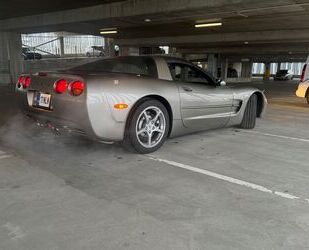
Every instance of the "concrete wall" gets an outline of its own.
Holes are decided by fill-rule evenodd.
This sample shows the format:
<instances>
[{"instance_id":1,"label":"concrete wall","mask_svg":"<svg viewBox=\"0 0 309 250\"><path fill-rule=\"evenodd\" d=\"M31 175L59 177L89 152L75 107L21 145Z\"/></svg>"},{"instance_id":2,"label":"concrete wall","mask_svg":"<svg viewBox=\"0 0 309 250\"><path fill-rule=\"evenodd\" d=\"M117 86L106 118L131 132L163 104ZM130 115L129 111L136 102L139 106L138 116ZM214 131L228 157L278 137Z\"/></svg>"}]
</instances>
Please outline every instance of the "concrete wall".
<instances>
[{"instance_id":1,"label":"concrete wall","mask_svg":"<svg viewBox=\"0 0 309 250\"><path fill-rule=\"evenodd\" d=\"M0 85L5 85L16 82L19 76L23 69L22 67L23 65L22 63L23 59L21 55L22 48L21 39L21 35L17 33L9 32L0 32Z\"/></svg>"}]
</instances>

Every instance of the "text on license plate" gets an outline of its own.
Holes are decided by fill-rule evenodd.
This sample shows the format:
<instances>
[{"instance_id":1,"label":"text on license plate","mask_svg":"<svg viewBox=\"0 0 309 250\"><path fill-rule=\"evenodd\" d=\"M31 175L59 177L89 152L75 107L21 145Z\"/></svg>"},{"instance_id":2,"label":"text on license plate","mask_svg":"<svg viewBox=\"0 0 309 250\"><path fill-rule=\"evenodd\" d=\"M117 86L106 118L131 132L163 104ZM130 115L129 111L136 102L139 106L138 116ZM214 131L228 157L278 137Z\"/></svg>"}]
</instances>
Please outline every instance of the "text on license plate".
<instances>
[{"instance_id":1,"label":"text on license plate","mask_svg":"<svg viewBox=\"0 0 309 250\"><path fill-rule=\"evenodd\" d=\"M38 93L37 92L36 99L36 106L40 107L49 108L50 106L51 99L51 95L50 94Z\"/></svg>"}]
</instances>

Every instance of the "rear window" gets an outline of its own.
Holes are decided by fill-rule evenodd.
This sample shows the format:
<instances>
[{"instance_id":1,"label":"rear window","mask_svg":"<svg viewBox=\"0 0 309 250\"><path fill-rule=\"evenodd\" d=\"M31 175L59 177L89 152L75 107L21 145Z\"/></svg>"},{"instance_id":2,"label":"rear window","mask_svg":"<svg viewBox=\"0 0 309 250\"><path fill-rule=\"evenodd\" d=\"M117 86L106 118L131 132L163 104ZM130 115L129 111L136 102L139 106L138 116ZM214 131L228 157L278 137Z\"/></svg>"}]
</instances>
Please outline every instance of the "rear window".
<instances>
[{"instance_id":1,"label":"rear window","mask_svg":"<svg viewBox=\"0 0 309 250\"><path fill-rule=\"evenodd\" d=\"M118 58L106 59L100 60L79 66L71 69L72 70L82 71L89 72L103 72L118 73L122 73L138 75L147 76L157 78L158 76L157 70L155 62L152 58L148 57L120 57Z\"/></svg>"}]
</instances>

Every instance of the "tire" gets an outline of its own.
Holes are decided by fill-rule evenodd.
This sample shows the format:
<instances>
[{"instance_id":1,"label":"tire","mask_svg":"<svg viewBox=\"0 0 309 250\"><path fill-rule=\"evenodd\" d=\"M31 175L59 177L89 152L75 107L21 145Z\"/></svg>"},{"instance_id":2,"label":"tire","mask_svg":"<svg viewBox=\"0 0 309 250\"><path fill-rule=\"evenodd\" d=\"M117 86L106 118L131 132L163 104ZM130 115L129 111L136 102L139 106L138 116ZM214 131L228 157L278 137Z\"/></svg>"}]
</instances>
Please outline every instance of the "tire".
<instances>
[{"instance_id":1,"label":"tire","mask_svg":"<svg viewBox=\"0 0 309 250\"><path fill-rule=\"evenodd\" d=\"M306 97L307 102L309 105L309 92Z\"/></svg>"},{"instance_id":2,"label":"tire","mask_svg":"<svg viewBox=\"0 0 309 250\"><path fill-rule=\"evenodd\" d=\"M255 94L253 94L250 98L247 104L244 114L243 119L240 125L240 128L247 129L252 129L254 128L256 124L257 104L257 95Z\"/></svg>"},{"instance_id":3,"label":"tire","mask_svg":"<svg viewBox=\"0 0 309 250\"><path fill-rule=\"evenodd\" d=\"M152 99L145 99L134 111L132 115L127 119L129 119L125 133L125 137L123 145L130 151L136 152L142 154L146 154L154 152L162 146L166 140L169 130L170 125L169 122L169 115L167 110L164 105L160 102L156 100ZM156 121L152 120L156 118Z\"/></svg>"},{"instance_id":4,"label":"tire","mask_svg":"<svg viewBox=\"0 0 309 250\"><path fill-rule=\"evenodd\" d=\"M86 54L87 57L91 57L90 53L88 51Z\"/></svg>"}]
</instances>

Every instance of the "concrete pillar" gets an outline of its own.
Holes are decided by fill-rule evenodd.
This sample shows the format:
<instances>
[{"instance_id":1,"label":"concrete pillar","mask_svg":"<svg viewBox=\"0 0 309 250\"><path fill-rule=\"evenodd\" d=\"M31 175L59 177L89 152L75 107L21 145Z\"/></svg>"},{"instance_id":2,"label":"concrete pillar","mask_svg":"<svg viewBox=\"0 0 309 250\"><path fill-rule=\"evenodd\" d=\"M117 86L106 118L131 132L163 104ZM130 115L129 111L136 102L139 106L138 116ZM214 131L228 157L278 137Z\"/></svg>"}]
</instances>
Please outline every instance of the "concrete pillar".
<instances>
[{"instance_id":1,"label":"concrete pillar","mask_svg":"<svg viewBox=\"0 0 309 250\"><path fill-rule=\"evenodd\" d=\"M16 82L23 69L22 45L21 38L21 33L5 32L0 32L0 85L2 84L4 85Z\"/></svg>"},{"instance_id":2,"label":"concrete pillar","mask_svg":"<svg viewBox=\"0 0 309 250\"><path fill-rule=\"evenodd\" d=\"M228 58L224 57L221 57L221 79L225 81L227 80L228 66Z\"/></svg>"},{"instance_id":3,"label":"concrete pillar","mask_svg":"<svg viewBox=\"0 0 309 250\"><path fill-rule=\"evenodd\" d=\"M208 72L211 73L216 79L218 76L217 77L218 73L217 75L218 67L218 59L217 55L213 54L209 54L208 56L207 67Z\"/></svg>"},{"instance_id":4,"label":"concrete pillar","mask_svg":"<svg viewBox=\"0 0 309 250\"><path fill-rule=\"evenodd\" d=\"M265 70L263 80L270 80L271 72L271 68L270 70L271 65L272 64L268 62L266 63L265 64Z\"/></svg>"},{"instance_id":5,"label":"concrete pillar","mask_svg":"<svg viewBox=\"0 0 309 250\"><path fill-rule=\"evenodd\" d=\"M120 56L135 56L139 55L139 48L137 47L133 47L121 46L120 49Z\"/></svg>"},{"instance_id":6,"label":"concrete pillar","mask_svg":"<svg viewBox=\"0 0 309 250\"><path fill-rule=\"evenodd\" d=\"M242 78L246 78L251 79L252 75L252 69L253 63L251 60L249 61L242 62L241 72L241 76Z\"/></svg>"},{"instance_id":7,"label":"concrete pillar","mask_svg":"<svg viewBox=\"0 0 309 250\"><path fill-rule=\"evenodd\" d=\"M115 55L115 44L114 39L110 38L105 38L105 50L106 54L104 54L108 57L114 57ZM120 50L121 52L121 49Z\"/></svg>"},{"instance_id":8,"label":"concrete pillar","mask_svg":"<svg viewBox=\"0 0 309 250\"><path fill-rule=\"evenodd\" d=\"M168 54L171 54L172 55L177 53L177 49L174 47L169 46Z\"/></svg>"},{"instance_id":9,"label":"concrete pillar","mask_svg":"<svg viewBox=\"0 0 309 250\"><path fill-rule=\"evenodd\" d=\"M278 62L277 65L277 73L280 71L281 67L281 62Z\"/></svg>"},{"instance_id":10,"label":"concrete pillar","mask_svg":"<svg viewBox=\"0 0 309 250\"><path fill-rule=\"evenodd\" d=\"M234 68L237 72L238 77L241 77L242 69L242 63L240 62L234 62L232 68L233 66L233 70Z\"/></svg>"},{"instance_id":11,"label":"concrete pillar","mask_svg":"<svg viewBox=\"0 0 309 250\"><path fill-rule=\"evenodd\" d=\"M62 36L59 37L60 45L60 57L64 57L65 53L64 46L64 37Z\"/></svg>"}]
</instances>

